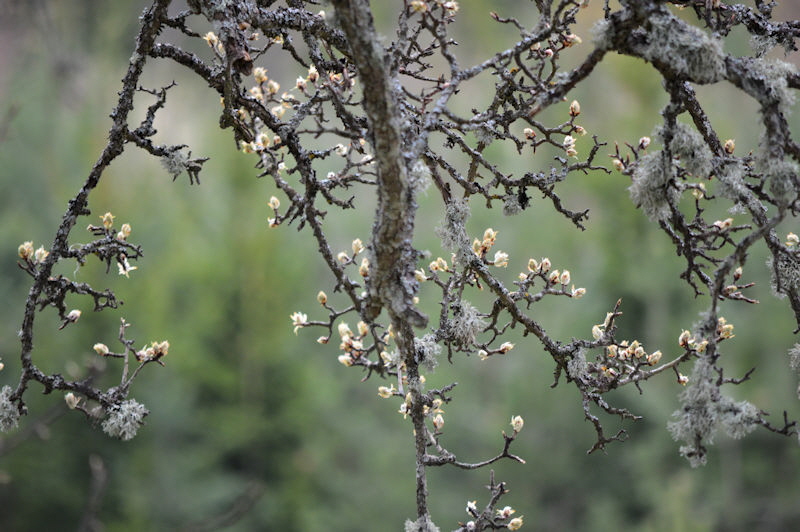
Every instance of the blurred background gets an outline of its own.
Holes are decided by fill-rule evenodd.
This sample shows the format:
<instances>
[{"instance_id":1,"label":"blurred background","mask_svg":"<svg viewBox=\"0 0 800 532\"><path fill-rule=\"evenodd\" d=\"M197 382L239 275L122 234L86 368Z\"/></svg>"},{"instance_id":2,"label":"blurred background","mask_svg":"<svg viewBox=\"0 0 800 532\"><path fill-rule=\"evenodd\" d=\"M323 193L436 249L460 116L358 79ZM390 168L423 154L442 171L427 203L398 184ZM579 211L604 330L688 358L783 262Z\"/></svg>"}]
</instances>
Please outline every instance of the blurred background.
<instances>
[{"instance_id":1,"label":"blurred background","mask_svg":"<svg viewBox=\"0 0 800 532\"><path fill-rule=\"evenodd\" d=\"M158 161L131 147L111 168L90 198L91 217L79 220L71 241L90 241L83 228L107 211L134 228L130 240L143 246L145 254L128 280L91 259L83 269L64 264L62 274L112 290L126 303L118 310L93 313L87 300L67 300L85 313L80 322L61 331L51 309L38 316L34 360L43 370L80 378L97 359L91 345L101 341L116 349L120 317L126 319L137 346L167 338L171 345L165 368L149 365L130 393L152 411L135 440L114 441L65 405L60 394L44 397L35 383L26 396L30 413L15 431L0 438L0 530L76 530L93 514L100 529L111 531L172 530L397 530L415 513L411 425L396 413L397 401L378 398L377 387L388 383L337 363L337 345L318 346L316 329L292 332L290 313L297 311L324 318L314 296L323 289L340 305L310 235L293 227L268 228L268 198L277 192L269 178L256 179L255 158L238 152L229 133L218 131L219 97L180 68L164 61L150 61L143 82L153 89L177 81L157 119L158 143L188 144L196 156L209 156L198 186L188 186L185 174L173 183ZM595 432L584 418L578 393L565 384L552 389L553 365L535 340L511 335L517 347L504 358L455 357L427 377L432 387L459 382L445 411L444 443L464 461L478 461L496 455L512 415L522 415L526 423L513 448L528 464L497 462L494 474L511 488L503 503L515 507L530 530L800 530L798 441L758 431L738 442L720 434L703 469L691 470L665 428L682 389L670 374L609 398L645 418L633 424L602 416L609 435L624 427L631 440L587 457ZM105 144L112 110L132 47L144 1L0 1L0 309L0 385L16 385L19 372L18 331L30 279L16 265L18 245L27 239L49 248L60 218ZM553 213L548 201L534 196L531 207L513 218L475 204L468 230L476 237L488 226L500 231L496 247L512 255L505 282L511 283L531 258L549 257L555 268L570 270L575 284L588 290L583 300L545 300L531 311L557 339L586 338L619 298L623 300L620 338L638 339L648 350L676 356L678 333L694 324L705 305L678 277L684 267L664 235L630 203L624 175L575 175L560 189L568 209L591 209L588 229L583 233ZM798 418L797 378L789 372L786 353L795 341L789 307L771 295L763 245L749 256L745 277L757 283L748 295L762 301L758 306L725 305L722 312L736 327L736 338L724 345L726 376L738 376L757 365L752 380L727 392L771 413L777 425L784 409ZM666 99L656 73L640 61L612 55L570 98L581 101L580 123L590 132L576 146L585 155L593 133L609 144L600 154L652 132ZM510 0L464 0L453 27L466 66L515 41L514 32L489 20L489 10L534 23L533 7ZM486 503L489 471L429 470L432 518L444 531L456 528L468 499ZM736 138L737 153L755 149L759 136L757 107L733 88L717 86L697 89L721 138ZM360 211L329 215L330 241L337 251L370 234L374 206L368 199ZM430 230L442 219L436 191L422 195L417 246L449 259ZM490 147L501 165L518 173L550 167L552 153L520 156L505 145ZM601 14L600 3L580 12L577 31L585 43L564 53L564 65L576 64L591 47L590 26ZM269 76L289 87L302 71L270 56ZM375 2L376 18L390 40L397 2ZM487 76L462 94L466 103L489 100L493 84ZM752 54L746 35L735 32L725 50L738 55ZM207 45L165 32L165 37L208 58ZM432 316L438 315L435 290L424 286L420 305ZM549 125L567 120L567 102L541 117ZM101 382L111 387L119 377L120 365L109 359ZM800 18L797 8L785 2L775 11L779 19ZM485 293L466 297L486 311ZM140 95L135 117L152 101ZM198 32L209 31L196 18L189 21Z\"/></svg>"}]
</instances>

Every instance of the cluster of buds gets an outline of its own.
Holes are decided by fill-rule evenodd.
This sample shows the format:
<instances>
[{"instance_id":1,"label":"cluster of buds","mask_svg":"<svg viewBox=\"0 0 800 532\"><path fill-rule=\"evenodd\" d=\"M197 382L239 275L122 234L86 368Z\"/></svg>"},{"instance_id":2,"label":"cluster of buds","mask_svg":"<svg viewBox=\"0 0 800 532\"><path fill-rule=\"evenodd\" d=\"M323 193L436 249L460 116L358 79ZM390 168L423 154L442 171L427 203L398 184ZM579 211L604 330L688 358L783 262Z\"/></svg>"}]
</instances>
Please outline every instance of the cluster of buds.
<instances>
[{"instance_id":1,"label":"cluster of buds","mask_svg":"<svg viewBox=\"0 0 800 532\"><path fill-rule=\"evenodd\" d=\"M457 2L453 0L434 0L430 1L420 0L412 0L409 5L409 7L412 13L424 13L429 12L433 9L440 8L446 16L450 17L455 15L459 11L459 6Z\"/></svg>"},{"instance_id":2,"label":"cluster of buds","mask_svg":"<svg viewBox=\"0 0 800 532\"><path fill-rule=\"evenodd\" d=\"M527 271L520 272L518 277L525 287L536 277L542 278L546 283L548 288L560 285L563 292L574 298L579 298L586 294L585 288L576 288L574 283L568 291L567 287L571 281L571 274L569 270L564 270L552 269L552 265L549 258L545 257L538 261L532 258L528 259Z\"/></svg>"},{"instance_id":3,"label":"cluster of buds","mask_svg":"<svg viewBox=\"0 0 800 532\"><path fill-rule=\"evenodd\" d=\"M135 356L138 362L143 363L152 362L156 362L163 366L162 358L167 355L170 345L168 341L165 340L161 342L152 342L150 346L146 347L135 353Z\"/></svg>"},{"instance_id":4,"label":"cluster of buds","mask_svg":"<svg viewBox=\"0 0 800 532\"><path fill-rule=\"evenodd\" d=\"M575 147L576 142L574 137L570 135L566 135L563 141L562 145L565 151L567 156L577 158L578 153Z\"/></svg>"},{"instance_id":5,"label":"cluster of buds","mask_svg":"<svg viewBox=\"0 0 800 532\"><path fill-rule=\"evenodd\" d=\"M280 206L280 202L278 198L272 195L268 203L269 207L272 209L275 216L271 218L268 218L268 223L270 228L277 227L280 223L279 216L277 211Z\"/></svg>"},{"instance_id":6,"label":"cluster of buds","mask_svg":"<svg viewBox=\"0 0 800 532\"><path fill-rule=\"evenodd\" d=\"M362 242L358 237L351 244L352 253L352 257L347 254L347 252L343 251L337 254L337 260L344 264L354 262L356 256L358 255L365 249ZM367 266L368 268L368 261Z\"/></svg>"},{"instance_id":7,"label":"cluster of buds","mask_svg":"<svg viewBox=\"0 0 800 532\"><path fill-rule=\"evenodd\" d=\"M735 336L733 333L734 328L733 324L729 324L724 317L719 317L716 330L718 340L722 340L731 338Z\"/></svg>"},{"instance_id":8,"label":"cluster of buds","mask_svg":"<svg viewBox=\"0 0 800 532\"><path fill-rule=\"evenodd\" d=\"M646 361L647 365L655 366L662 358L662 352L658 350L648 354L638 340L634 340L630 343L626 340L617 344L613 344L606 347L605 355L607 359L616 359L624 362L633 361L639 363Z\"/></svg>"},{"instance_id":9,"label":"cluster of buds","mask_svg":"<svg viewBox=\"0 0 800 532\"><path fill-rule=\"evenodd\" d=\"M494 349L483 349L479 350L478 355L481 360L486 360L493 355L498 354L505 354L514 348L516 346L510 342L503 342L498 348Z\"/></svg>"},{"instance_id":10,"label":"cluster of buds","mask_svg":"<svg viewBox=\"0 0 800 532\"><path fill-rule=\"evenodd\" d=\"M446 260L441 257L437 257L437 259L429 264L429 270L432 272L449 272L451 271Z\"/></svg>"},{"instance_id":11,"label":"cluster of buds","mask_svg":"<svg viewBox=\"0 0 800 532\"><path fill-rule=\"evenodd\" d=\"M25 261L26 265L30 266L34 264L39 264L45 261L49 254L49 252L42 245L34 251L34 246L32 241L25 241L18 248L18 256Z\"/></svg>"},{"instance_id":12,"label":"cluster of buds","mask_svg":"<svg viewBox=\"0 0 800 532\"><path fill-rule=\"evenodd\" d=\"M341 339L339 349L345 352L338 357L339 362L346 366L352 366L356 360L362 356L365 352L363 345L363 340L369 332L369 328L365 322L359 321L357 325L358 335L354 334L347 323L343 322L339 324L337 329Z\"/></svg>"},{"instance_id":13,"label":"cluster of buds","mask_svg":"<svg viewBox=\"0 0 800 532\"><path fill-rule=\"evenodd\" d=\"M219 39L214 32L209 31L202 37L207 43L218 55L222 57L226 54L223 46Z\"/></svg>"},{"instance_id":14,"label":"cluster of buds","mask_svg":"<svg viewBox=\"0 0 800 532\"><path fill-rule=\"evenodd\" d=\"M694 351L698 353L702 353L705 352L708 344L707 340L698 341L691 333L689 330L683 330L679 336L678 341L679 346L685 349ZM731 324L730 331L732 331L733 327ZM722 318L724 325L724 318Z\"/></svg>"},{"instance_id":15,"label":"cluster of buds","mask_svg":"<svg viewBox=\"0 0 800 532\"><path fill-rule=\"evenodd\" d=\"M478 257L483 259L495 243L498 232L491 228L487 228L484 233L482 240L476 238L473 242L472 247L473 251ZM506 254L506 260L508 258Z\"/></svg>"}]
</instances>

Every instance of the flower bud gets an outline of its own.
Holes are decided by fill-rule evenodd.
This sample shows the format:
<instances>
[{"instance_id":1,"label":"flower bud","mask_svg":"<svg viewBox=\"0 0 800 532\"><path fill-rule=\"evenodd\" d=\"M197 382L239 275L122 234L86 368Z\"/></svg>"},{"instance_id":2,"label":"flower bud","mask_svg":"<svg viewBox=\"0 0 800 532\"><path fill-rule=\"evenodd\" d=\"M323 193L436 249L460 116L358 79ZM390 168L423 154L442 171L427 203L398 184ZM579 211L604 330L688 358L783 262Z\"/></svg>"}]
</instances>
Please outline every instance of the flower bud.
<instances>
[{"instance_id":1,"label":"flower bud","mask_svg":"<svg viewBox=\"0 0 800 532\"><path fill-rule=\"evenodd\" d=\"M656 365L660 360L662 356L661 350L657 350L647 356L647 360L648 364L652 365Z\"/></svg>"},{"instance_id":2,"label":"flower bud","mask_svg":"<svg viewBox=\"0 0 800 532\"><path fill-rule=\"evenodd\" d=\"M67 392L69 393L65 394L64 399L69 409L75 409L78 404L80 400L79 398L75 396L72 392Z\"/></svg>"},{"instance_id":3,"label":"flower bud","mask_svg":"<svg viewBox=\"0 0 800 532\"><path fill-rule=\"evenodd\" d=\"M735 140L733 139L727 139L724 143L724 149L727 154L733 154L735 150Z\"/></svg>"},{"instance_id":4,"label":"flower bud","mask_svg":"<svg viewBox=\"0 0 800 532\"><path fill-rule=\"evenodd\" d=\"M34 254L33 241L27 241L19 246L18 251L19 257L25 260L29 260Z\"/></svg>"},{"instance_id":5,"label":"flower bud","mask_svg":"<svg viewBox=\"0 0 800 532\"><path fill-rule=\"evenodd\" d=\"M37 249L34 254L35 261L36 263L40 263L44 262L49 254L50 253L46 250L45 250L43 246L39 246L41 247Z\"/></svg>"},{"instance_id":6,"label":"flower bud","mask_svg":"<svg viewBox=\"0 0 800 532\"><path fill-rule=\"evenodd\" d=\"M521 431L524 425L524 420L521 416L517 415L518 416L513 416L510 423L513 428L514 432L517 433Z\"/></svg>"},{"instance_id":7,"label":"flower bud","mask_svg":"<svg viewBox=\"0 0 800 532\"><path fill-rule=\"evenodd\" d=\"M106 230L110 229L113 225L113 221L115 217L111 212L106 212L104 215L100 216L103 225Z\"/></svg>"},{"instance_id":8,"label":"flower bud","mask_svg":"<svg viewBox=\"0 0 800 532\"><path fill-rule=\"evenodd\" d=\"M109 349L107 345L102 343L98 343L94 344L93 348L96 352L98 355L105 356L109 354Z\"/></svg>"}]
</instances>

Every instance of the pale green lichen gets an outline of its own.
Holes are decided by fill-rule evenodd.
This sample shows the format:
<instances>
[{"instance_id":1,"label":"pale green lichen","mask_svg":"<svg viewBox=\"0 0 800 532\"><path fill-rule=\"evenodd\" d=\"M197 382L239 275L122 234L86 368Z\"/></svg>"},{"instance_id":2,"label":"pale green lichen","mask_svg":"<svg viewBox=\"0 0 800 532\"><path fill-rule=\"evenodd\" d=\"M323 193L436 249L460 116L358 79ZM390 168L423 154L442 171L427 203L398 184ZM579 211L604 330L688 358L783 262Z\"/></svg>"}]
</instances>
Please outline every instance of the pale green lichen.
<instances>
[{"instance_id":1,"label":"pale green lichen","mask_svg":"<svg viewBox=\"0 0 800 532\"><path fill-rule=\"evenodd\" d=\"M674 204L678 200L679 194L677 190L669 185L674 173L673 169L662 152L655 152L641 157L637 163L632 176L632 183L629 190L632 201L643 210L650 220L664 220L670 217L671 212L670 203Z\"/></svg>"},{"instance_id":2,"label":"pale green lichen","mask_svg":"<svg viewBox=\"0 0 800 532\"><path fill-rule=\"evenodd\" d=\"M760 412L755 406L746 401L736 402L720 393L717 374L712 364L707 360L702 358L697 361L689 378L689 385L680 395L681 409L673 413L675 420L668 423L668 429L675 440L685 442L679 449L681 455L688 459L692 467L706 464L706 452L705 445L713 443L716 432L720 427L729 436L735 439L741 438L756 428L760 422Z\"/></svg>"},{"instance_id":3,"label":"pale green lichen","mask_svg":"<svg viewBox=\"0 0 800 532\"><path fill-rule=\"evenodd\" d=\"M680 76L698 83L711 83L721 80L726 71L725 57L720 40L712 37L699 28L690 25L666 11L648 17L649 26L640 43L634 45L635 51L642 57L662 68L670 69Z\"/></svg>"},{"instance_id":4,"label":"pale green lichen","mask_svg":"<svg viewBox=\"0 0 800 532\"><path fill-rule=\"evenodd\" d=\"M102 427L105 433L112 437L127 441L135 437L139 428L143 423L144 417L150 413L145 406L132 399L110 407L107 411L107 418L102 422Z\"/></svg>"},{"instance_id":5,"label":"pale green lichen","mask_svg":"<svg viewBox=\"0 0 800 532\"><path fill-rule=\"evenodd\" d=\"M19 410L16 404L9 399L13 392L11 386L4 386L0 392L0 432L7 432L17 427L20 415Z\"/></svg>"}]
</instances>

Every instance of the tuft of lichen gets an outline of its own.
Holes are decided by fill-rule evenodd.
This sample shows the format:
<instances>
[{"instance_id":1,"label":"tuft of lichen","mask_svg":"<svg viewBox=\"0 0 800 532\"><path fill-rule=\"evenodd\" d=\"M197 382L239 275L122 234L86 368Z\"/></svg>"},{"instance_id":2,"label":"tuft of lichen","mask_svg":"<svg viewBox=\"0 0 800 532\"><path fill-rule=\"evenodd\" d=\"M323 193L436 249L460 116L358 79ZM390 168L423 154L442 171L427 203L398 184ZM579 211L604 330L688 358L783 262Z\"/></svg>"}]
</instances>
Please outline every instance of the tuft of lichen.
<instances>
[{"instance_id":1,"label":"tuft of lichen","mask_svg":"<svg viewBox=\"0 0 800 532\"><path fill-rule=\"evenodd\" d=\"M522 212L523 208L519 200L519 196L515 194L507 194L503 199L504 203L503 208L503 214L506 216L512 216L518 214Z\"/></svg>"},{"instance_id":2,"label":"tuft of lichen","mask_svg":"<svg viewBox=\"0 0 800 532\"><path fill-rule=\"evenodd\" d=\"M686 389L680 394L681 408L672 414L675 420L668 423L668 429L675 440L685 442L679 449L681 455L688 459L692 468L706 464L706 444L712 444L717 431L720 427L729 436L735 439L739 439L756 428L760 421L760 412L755 406L746 401L736 402L720 393L717 376L713 366L707 359L701 358L695 364Z\"/></svg>"},{"instance_id":3,"label":"tuft of lichen","mask_svg":"<svg viewBox=\"0 0 800 532\"><path fill-rule=\"evenodd\" d=\"M12 387L5 385L0 392L0 432L7 432L17 427L20 415L17 407L10 399L10 397L13 392Z\"/></svg>"},{"instance_id":4,"label":"tuft of lichen","mask_svg":"<svg viewBox=\"0 0 800 532\"><path fill-rule=\"evenodd\" d=\"M709 36L706 32L683 21L665 11L650 16L648 20L649 24L641 39L630 45L638 54L660 68L672 70L678 75L692 81L705 84L719 81L726 72L725 57L720 40Z\"/></svg>"},{"instance_id":5,"label":"tuft of lichen","mask_svg":"<svg viewBox=\"0 0 800 532\"><path fill-rule=\"evenodd\" d=\"M466 222L470 214L469 206L466 199L454 199L447 204L445 212L445 217L441 223L434 231L440 239L444 248L455 251L458 259L463 263L467 263L471 257L472 252L470 246L470 241L466 229Z\"/></svg>"},{"instance_id":6,"label":"tuft of lichen","mask_svg":"<svg viewBox=\"0 0 800 532\"><path fill-rule=\"evenodd\" d=\"M110 407L107 411L107 418L102 422L102 427L105 433L112 437L127 441L135 437L139 428L143 423L144 417L149 414L148 409L143 405L132 399Z\"/></svg>"},{"instance_id":7,"label":"tuft of lichen","mask_svg":"<svg viewBox=\"0 0 800 532\"><path fill-rule=\"evenodd\" d=\"M678 202L679 192L669 184L674 174L672 166L662 152L655 152L641 157L637 163L632 176L632 183L629 190L632 201L643 210L650 220L665 220L671 215L670 203Z\"/></svg>"},{"instance_id":8,"label":"tuft of lichen","mask_svg":"<svg viewBox=\"0 0 800 532\"><path fill-rule=\"evenodd\" d=\"M421 338L415 338L414 341L417 358L418 363L430 371L433 371L438 365L438 357L442 350L442 348L436 341L435 336L431 334L427 334Z\"/></svg>"},{"instance_id":9,"label":"tuft of lichen","mask_svg":"<svg viewBox=\"0 0 800 532\"><path fill-rule=\"evenodd\" d=\"M775 59L754 58L747 62L748 71L752 74L743 81L742 88L750 95L755 98L763 105L770 105L777 104L779 111L785 114L789 113L795 101L794 91L789 88L787 78L797 73L797 69L793 64Z\"/></svg>"},{"instance_id":10,"label":"tuft of lichen","mask_svg":"<svg viewBox=\"0 0 800 532\"><path fill-rule=\"evenodd\" d=\"M800 343L796 343L788 352L789 358L789 364L791 369L796 373L800 374Z\"/></svg>"},{"instance_id":11,"label":"tuft of lichen","mask_svg":"<svg viewBox=\"0 0 800 532\"><path fill-rule=\"evenodd\" d=\"M771 273L771 286L776 297L782 298L791 293L800 291L800 258L791 253L780 252L775 256L770 257L767 261L767 266Z\"/></svg>"},{"instance_id":12,"label":"tuft of lichen","mask_svg":"<svg viewBox=\"0 0 800 532\"><path fill-rule=\"evenodd\" d=\"M404 532L440 532L440 529L433 522L427 514L414 521L407 519L404 525Z\"/></svg>"},{"instance_id":13,"label":"tuft of lichen","mask_svg":"<svg viewBox=\"0 0 800 532\"><path fill-rule=\"evenodd\" d=\"M612 47L613 33L613 27L608 19L599 19L593 26L590 31L592 38L592 44L599 49L608 49Z\"/></svg>"},{"instance_id":14,"label":"tuft of lichen","mask_svg":"<svg viewBox=\"0 0 800 532\"><path fill-rule=\"evenodd\" d=\"M464 348L468 348L474 344L478 335L485 329L486 323L482 318L478 310L472 304L465 300L462 300L454 305L450 322L450 332L454 343L460 347Z\"/></svg>"},{"instance_id":15,"label":"tuft of lichen","mask_svg":"<svg viewBox=\"0 0 800 532\"><path fill-rule=\"evenodd\" d=\"M179 149L170 152L160 158L162 165L165 169L173 178L178 176L183 172L187 170L189 161L189 157Z\"/></svg>"},{"instance_id":16,"label":"tuft of lichen","mask_svg":"<svg viewBox=\"0 0 800 532\"><path fill-rule=\"evenodd\" d=\"M588 365L587 361L585 357L585 353L583 350L579 350L567 363L567 372L570 378L575 380L579 380L587 373Z\"/></svg>"},{"instance_id":17,"label":"tuft of lichen","mask_svg":"<svg viewBox=\"0 0 800 532\"><path fill-rule=\"evenodd\" d=\"M700 133L688 125L678 122L672 130L672 136L669 146L673 156L679 158L682 166L692 175L699 178L706 178L712 171L713 167L712 162L713 156ZM662 128L658 128L654 135L663 142L665 136Z\"/></svg>"},{"instance_id":18,"label":"tuft of lichen","mask_svg":"<svg viewBox=\"0 0 800 532\"><path fill-rule=\"evenodd\" d=\"M427 165L421 160L417 160L411 167L409 173L409 181L416 194L424 193L431 184L431 172Z\"/></svg>"},{"instance_id":19,"label":"tuft of lichen","mask_svg":"<svg viewBox=\"0 0 800 532\"><path fill-rule=\"evenodd\" d=\"M719 167L716 174L718 185L717 190L720 195L736 203L742 203L749 193L744 180L747 170L743 163L739 161L727 161Z\"/></svg>"}]
</instances>

